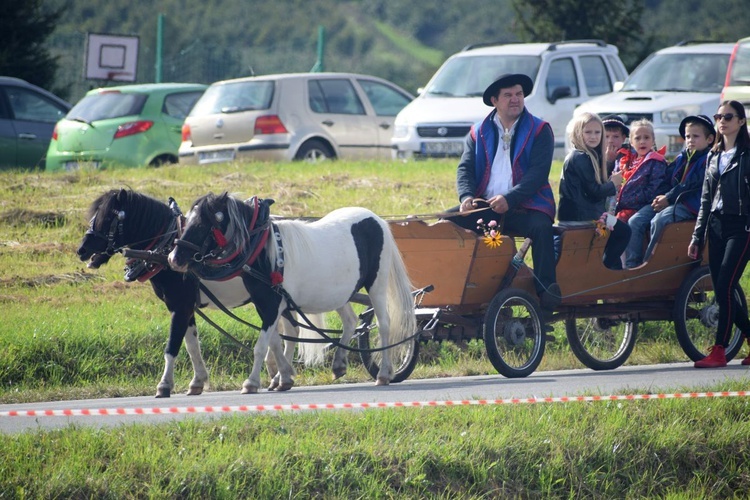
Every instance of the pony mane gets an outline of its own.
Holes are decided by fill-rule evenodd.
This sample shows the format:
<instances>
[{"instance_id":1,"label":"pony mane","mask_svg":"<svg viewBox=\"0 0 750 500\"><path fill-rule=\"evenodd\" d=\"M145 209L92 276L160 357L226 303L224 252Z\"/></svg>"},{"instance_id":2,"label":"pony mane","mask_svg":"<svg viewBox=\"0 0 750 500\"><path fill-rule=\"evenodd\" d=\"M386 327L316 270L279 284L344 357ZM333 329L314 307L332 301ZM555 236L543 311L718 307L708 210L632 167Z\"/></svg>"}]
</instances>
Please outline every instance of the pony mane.
<instances>
[{"instance_id":1,"label":"pony mane","mask_svg":"<svg viewBox=\"0 0 750 500\"><path fill-rule=\"evenodd\" d=\"M313 251L313 245L310 238L307 229L309 222L300 220L278 220L274 222L278 227L282 240L284 254L285 258L294 261L297 256L309 254ZM269 239L269 258L273 263L276 259L276 246L272 244Z\"/></svg>"},{"instance_id":2,"label":"pony mane","mask_svg":"<svg viewBox=\"0 0 750 500\"><path fill-rule=\"evenodd\" d=\"M202 223L209 226L218 226L222 224L216 219L217 213L221 212L226 221L226 228L224 236L231 247L236 248L241 248L249 239L249 234L247 224L252 216L252 209L247 205L235 197L225 192L218 196L213 193L210 193L200 198L196 201L194 206L199 207L199 212Z\"/></svg>"},{"instance_id":3,"label":"pony mane","mask_svg":"<svg viewBox=\"0 0 750 500\"><path fill-rule=\"evenodd\" d=\"M115 213L121 211L125 212L127 233L133 235L136 230L139 235L152 236L163 230L165 225L172 216L171 211L167 204L147 195L128 189L113 189L99 196L88 209L87 216L89 220L95 216L97 217L93 228L100 231L108 229Z\"/></svg>"}]
</instances>

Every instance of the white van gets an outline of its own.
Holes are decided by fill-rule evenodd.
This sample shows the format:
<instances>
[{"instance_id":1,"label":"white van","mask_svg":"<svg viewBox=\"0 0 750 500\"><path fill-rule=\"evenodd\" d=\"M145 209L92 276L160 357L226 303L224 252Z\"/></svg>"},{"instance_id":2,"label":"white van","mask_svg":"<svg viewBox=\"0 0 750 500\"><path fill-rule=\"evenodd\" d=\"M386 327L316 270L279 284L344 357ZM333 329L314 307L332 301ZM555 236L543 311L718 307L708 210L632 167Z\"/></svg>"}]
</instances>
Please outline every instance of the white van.
<instances>
[{"instance_id":1,"label":"white van","mask_svg":"<svg viewBox=\"0 0 750 500\"><path fill-rule=\"evenodd\" d=\"M530 112L551 124L555 138L557 157L564 154L564 130L576 106L596 96L611 92L616 82L622 82L627 76L627 72L618 55L618 49L600 40L571 40L566 42L470 46L446 60L417 98L397 114L392 141L393 157L399 159L458 156L462 153L464 138L472 125L485 117L491 110L482 102L482 95L487 86L505 73L522 73L528 75L534 82L533 90L525 99L526 107Z\"/></svg>"},{"instance_id":2,"label":"white van","mask_svg":"<svg viewBox=\"0 0 750 500\"><path fill-rule=\"evenodd\" d=\"M647 57L633 72L618 91L597 97L576 108L575 115L585 112L597 113L602 118L608 115L621 115L628 124L637 119L648 119L654 124L656 147L667 146L667 157L673 157L680 153L684 143L678 131L679 124L686 116L702 114L710 117L717 111L734 43L706 43L684 42L677 45L659 50Z\"/></svg>"}]
</instances>

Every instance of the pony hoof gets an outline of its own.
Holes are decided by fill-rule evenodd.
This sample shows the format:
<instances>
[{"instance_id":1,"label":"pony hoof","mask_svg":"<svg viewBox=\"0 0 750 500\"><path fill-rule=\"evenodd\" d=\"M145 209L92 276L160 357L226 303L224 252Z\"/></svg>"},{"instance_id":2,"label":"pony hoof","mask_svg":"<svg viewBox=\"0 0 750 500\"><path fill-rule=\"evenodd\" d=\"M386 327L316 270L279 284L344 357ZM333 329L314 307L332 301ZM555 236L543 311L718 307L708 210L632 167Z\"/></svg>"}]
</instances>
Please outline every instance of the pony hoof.
<instances>
[{"instance_id":1,"label":"pony hoof","mask_svg":"<svg viewBox=\"0 0 750 500\"><path fill-rule=\"evenodd\" d=\"M347 371L345 368L343 369L335 369L333 370L334 380L336 380L346 375Z\"/></svg>"},{"instance_id":2,"label":"pony hoof","mask_svg":"<svg viewBox=\"0 0 750 500\"><path fill-rule=\"evenodd\" d=\"M278 391L287 391L291 389L293 387L294 383L295 382L290 382L288 383L281 383L278 387Z\"/></svg>"},{"instance_id":3,"label":"pony hoof","mask_svg":"<svg viewBox=\"0 0 750 500\"><path fill-rule=\"evenodd\" d=\"M171 396L171 389L169 388L158 388L156 393L155 398L170 398Z\"/></svg>"},{"instance_id":4,"label":"pony hoof","mask_svg":"<svg viewBox=\"0 0 750 500\"><path fill-rule=\"evenodd\" d=\"M389 385L390 384L390 380L386 378L382 377L377 377L376 381L376 385L379 386Z\"/></svg>"},{"instance_id":5,"label":"pony hoof","mask_svg":"<svg viewBox=\"0 0 750 500\"><path fill-rule=\"evenodd\" d=\"M254 394L258 393L258 388L257 386L253 386L247 385L249 386L243 386L243 388L241 392L241 394Z\"/></svg>"},{"instance_id":6,"label":"pony hoof","mask_svg":"<svg viewBox=\"0 0 750 500\"><path fill-rule=\"evenodd\" d=\"M273 391L275 390L279 387L279 383L275 381L274 381L268 386L267 390L269 391Z\"/></svg>"},{"instance_id":7,"label":"pony hoof","mask_svg":"<svg viewBox=\"0 0 750 500\"><path fill-rule=\"evenodd\" d=\"M186 395L191 396L197 395L201 395L203 391L203 387L190 387L186 393Z\"/></svg>"}]
</instances>

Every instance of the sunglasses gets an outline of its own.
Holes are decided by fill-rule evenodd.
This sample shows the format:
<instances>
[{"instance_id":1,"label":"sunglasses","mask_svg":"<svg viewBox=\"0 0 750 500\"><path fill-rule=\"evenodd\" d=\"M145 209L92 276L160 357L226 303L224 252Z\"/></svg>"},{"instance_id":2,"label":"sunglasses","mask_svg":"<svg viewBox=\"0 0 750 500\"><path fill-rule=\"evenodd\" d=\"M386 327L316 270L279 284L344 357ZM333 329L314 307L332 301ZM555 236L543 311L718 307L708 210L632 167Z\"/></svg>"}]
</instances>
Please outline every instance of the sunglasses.
<instances>
[{"instance_id":1,"label":"sunglasses","mask_svg":"<svg viewBox=\"0 0 750 500\"><path fill-rule=\"evenodd\" d=\"M734 119L734 117L739 116L739 115L732 113L726 113L724 114L717 114L713 115L714 120L717 122L721 120L726 121L730 121Z\"/></svg>"}]
</instances>

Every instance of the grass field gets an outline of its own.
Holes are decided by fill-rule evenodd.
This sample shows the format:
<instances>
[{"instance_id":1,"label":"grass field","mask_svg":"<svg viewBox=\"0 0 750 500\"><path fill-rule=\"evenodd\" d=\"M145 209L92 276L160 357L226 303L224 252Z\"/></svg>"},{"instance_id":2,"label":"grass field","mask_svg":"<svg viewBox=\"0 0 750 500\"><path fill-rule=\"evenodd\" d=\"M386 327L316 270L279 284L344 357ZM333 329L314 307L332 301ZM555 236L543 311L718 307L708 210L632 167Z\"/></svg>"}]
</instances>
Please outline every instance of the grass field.
<instances>
[{"instance_id":1,"label":"grass field","mask_svg":"<svg viewBox=\"0 0 750 500\"><path fill-rule=\"evenodd\" d=\"M434 409L374 412L230 417L210 422L185 422L152 427L130 426L114 430L72 429L0 437L0 498L334 498L655 497L692 498L746 496L749 481L746 445L750 437L747 402L743 399L501 408ZM242 164L49 174L37 172L0 171L0 403L153 394L163 367L163 350L169 327L168 313L146 284L122 282L122 257L97 271L87 270L74 253L88 225L84 215L89 204L107 189L129 187L164 200L174 196L186 212L192 200L210 191L275 198L273 213L288 216L317 216L342 206L361 205L383 215L431 214L455 205L455 161L434 161L417 163ZM495 373L478 341L464 345L429 345L412 378ZM211 390L238 390L248 373L247 360L236 348L199 319L203 352L211 375ZM685 361L670 324L650 323L643 328L629 364ZM559 325L539 370L580 368ZM297 385L328 383L332 375L325 369L298 369ZM193 373L183 352L175 374L177 391L184 391ZM216 311L210 316L235 336L251 341L251 334ZM370 379L354 358L349 374L337 384ZM740 390L746 388L727 384L704 389ZM551 180L559 179L560 163L556 163ZM252 307L240 313L254 321Z\"/></svg>"}]
</instances>

